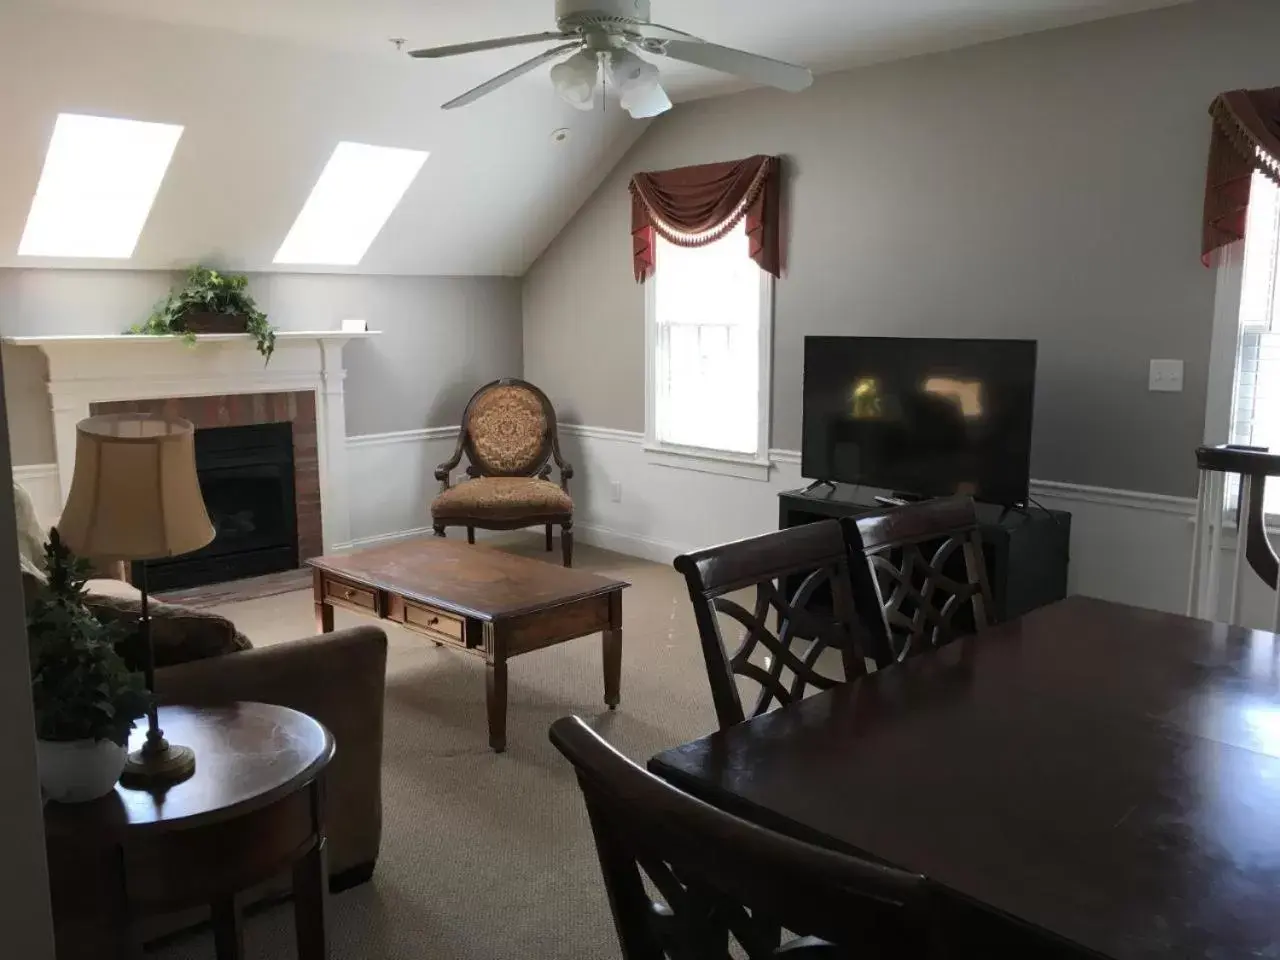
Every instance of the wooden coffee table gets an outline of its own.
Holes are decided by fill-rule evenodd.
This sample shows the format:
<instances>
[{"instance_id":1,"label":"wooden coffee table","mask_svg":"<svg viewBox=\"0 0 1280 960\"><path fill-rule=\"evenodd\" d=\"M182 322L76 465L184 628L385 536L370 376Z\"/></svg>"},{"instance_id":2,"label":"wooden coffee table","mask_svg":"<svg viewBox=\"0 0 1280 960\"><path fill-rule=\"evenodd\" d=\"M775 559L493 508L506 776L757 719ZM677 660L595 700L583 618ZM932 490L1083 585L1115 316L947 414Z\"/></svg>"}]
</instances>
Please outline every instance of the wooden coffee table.
<instances>
[{"instance_id":1,"label":"wooden coffee table","mask_svg":"<svg viewBox=\"0 0 1280 960\"><path fill-rule=\"evenodd\" d=\"M334 606L392 621L443 646L450 646L483 658L486 665L486 696L490 746L496 753L506 750L507 660L516 656L595 633L603 634L604 702L612 709L619 703L622 642L622 591L628 583L490 549L437 538L425 538L308 560L314 569L314 598L318 632L332 631Z\"/></svg>"}]
</instances>

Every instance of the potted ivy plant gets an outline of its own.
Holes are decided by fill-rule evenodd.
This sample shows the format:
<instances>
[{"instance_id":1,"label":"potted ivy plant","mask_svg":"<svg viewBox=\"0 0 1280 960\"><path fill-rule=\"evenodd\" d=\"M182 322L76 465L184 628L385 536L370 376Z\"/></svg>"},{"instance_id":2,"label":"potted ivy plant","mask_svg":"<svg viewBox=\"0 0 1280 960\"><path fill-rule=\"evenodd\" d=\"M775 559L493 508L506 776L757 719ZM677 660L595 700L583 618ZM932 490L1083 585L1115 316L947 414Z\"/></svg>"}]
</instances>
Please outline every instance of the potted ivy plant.
<instances>
[{"instance_id":1,"label":"potted ivy plant","mask_svg":"<svg viewBox=\"0 0 1280 960\"><path fill-rule=\"evenodd\" d=\"M145 322L131 326L128 332L138 334L165 335L180 335L193 342L197 333L248 333L254 337L259 352L269 361L274 349L276 332L247 290L249 280L244 276L223 273L197 264L189 269L183 285L172 290L163 302L158 304Z\"/></svg>"},{"instance_id":2,"label":"potted ivy plant","mask_svg":"<svg viewBox=\"0 0 1280 960\"><path fill-rule=\"evenodd\" d=\"M59 802L83 802L109 794L120 777L126 761L128 736L138 719L146 713L150 700L141 674L130 670L115 646L120 637L117 627L102 624L84 603L89 563L74 556L60 539L55 528L46 547L47 581L28 607L27 624L37 736L37 756L40 781L46 797Z\"/></svg>"}]
</instances>

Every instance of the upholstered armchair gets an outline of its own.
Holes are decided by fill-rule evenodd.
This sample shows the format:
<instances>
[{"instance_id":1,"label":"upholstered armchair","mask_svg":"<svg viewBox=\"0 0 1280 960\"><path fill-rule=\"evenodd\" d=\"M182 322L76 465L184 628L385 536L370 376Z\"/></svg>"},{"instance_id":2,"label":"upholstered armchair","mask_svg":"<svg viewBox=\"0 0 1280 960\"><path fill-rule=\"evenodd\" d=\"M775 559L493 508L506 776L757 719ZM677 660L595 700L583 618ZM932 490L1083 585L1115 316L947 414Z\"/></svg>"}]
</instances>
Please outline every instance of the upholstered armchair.
<instances>
[{"instance_id":1,"label":"upholstered armchair","mask_svg":"<svg viewBox=\"0 0 1280 960\"><path fill-rule=\"evenodd\" d=\"M519 379L501 379L481 387L470 400L463 415L457 446L450 460L435 470L442 490L431 505L434 533L444 538L447 526L466 526L469 543L475 543L475 529L509 530L545 525L547 552L553 548L553 526L560 526L563 565L572 566L572 524L573 504L566 487L574 471L560 453L555 411L546 395L538 387ZM468 478L453 486L451 475L466 454ZM554 465L560 472L559 485L549 480Z\"/></svg>"}]
</instances>

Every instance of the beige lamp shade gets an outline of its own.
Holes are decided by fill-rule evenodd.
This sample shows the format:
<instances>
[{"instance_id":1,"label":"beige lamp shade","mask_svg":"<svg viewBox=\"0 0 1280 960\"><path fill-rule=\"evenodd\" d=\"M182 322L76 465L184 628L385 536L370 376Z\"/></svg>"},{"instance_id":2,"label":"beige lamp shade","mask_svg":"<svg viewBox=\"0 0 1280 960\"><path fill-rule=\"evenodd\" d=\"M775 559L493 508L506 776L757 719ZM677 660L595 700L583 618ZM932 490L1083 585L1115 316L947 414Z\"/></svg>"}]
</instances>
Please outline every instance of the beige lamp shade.
<instances>
[{"instance_id":1,"label":"beige lamp shade","mask_svg":"<svg viewBox=\"0 0 1280 960\"><path fill-rule=\"evenodd\" d=\"M76 457L70 493L57 527L61 537L76 554L111 560L144 560L186 554L206 545L215 537L199 486L194 453L194 427L189 421L136 414L93 416L78 423Z\"/></svg>"}]
</instances>

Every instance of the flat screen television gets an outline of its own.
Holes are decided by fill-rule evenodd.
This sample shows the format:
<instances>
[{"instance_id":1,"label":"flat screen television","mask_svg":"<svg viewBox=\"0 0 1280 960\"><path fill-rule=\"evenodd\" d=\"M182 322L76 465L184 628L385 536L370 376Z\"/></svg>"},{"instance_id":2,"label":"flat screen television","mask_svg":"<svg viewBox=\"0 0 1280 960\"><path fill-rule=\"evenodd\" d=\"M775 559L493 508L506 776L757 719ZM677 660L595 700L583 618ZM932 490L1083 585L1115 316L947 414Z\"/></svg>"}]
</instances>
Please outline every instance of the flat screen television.
<instances>
[{"instance_id":1,"label":"flat screen television","mask_svg":"<svg viewBox=\"0 0 1280 960\"><path fill-rule=\"evenodd\" d=\"M1037 348L1035 341L1009 340L810 336L805 339L803 403L802 474L809 479L882 487L903 495L922 497L968 494L980 501L1009 506L1027 501Z\"/></svg>"}]
</instances>

